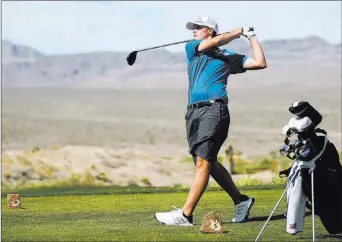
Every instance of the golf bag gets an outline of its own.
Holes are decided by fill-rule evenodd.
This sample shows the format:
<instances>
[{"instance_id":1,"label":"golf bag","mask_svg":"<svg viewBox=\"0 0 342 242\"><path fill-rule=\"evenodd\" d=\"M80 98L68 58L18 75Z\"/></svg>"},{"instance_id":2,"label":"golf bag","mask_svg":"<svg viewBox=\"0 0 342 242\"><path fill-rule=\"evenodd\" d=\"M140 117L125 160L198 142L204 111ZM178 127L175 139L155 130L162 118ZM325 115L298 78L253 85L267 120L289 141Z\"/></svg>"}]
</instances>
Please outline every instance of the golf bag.
<instances>
[{"instance_id":1,"label":"golf bag","mask_svg":"<svg viewBox=\"0 0 342 242\"><path fill-rule=\"evenodd\" d=\"M284 141L285 145L280 147L280 153L295 161L293 165L289 168L279 173L281 178L284 174L287 178L287 198L286 225L285 229L287 233L294 234L303 231L305 211L306 208L313 211L320 219L327 231L331 234L342 233L342 168L336 148L329 140L326 131L315 127L322 121L322 116L307 102L295 102L288 110L295 115L283 129L283 133L286 137ZM289 138L295 133L299 138L290 142Z\"/></svg>"}]
</instances>

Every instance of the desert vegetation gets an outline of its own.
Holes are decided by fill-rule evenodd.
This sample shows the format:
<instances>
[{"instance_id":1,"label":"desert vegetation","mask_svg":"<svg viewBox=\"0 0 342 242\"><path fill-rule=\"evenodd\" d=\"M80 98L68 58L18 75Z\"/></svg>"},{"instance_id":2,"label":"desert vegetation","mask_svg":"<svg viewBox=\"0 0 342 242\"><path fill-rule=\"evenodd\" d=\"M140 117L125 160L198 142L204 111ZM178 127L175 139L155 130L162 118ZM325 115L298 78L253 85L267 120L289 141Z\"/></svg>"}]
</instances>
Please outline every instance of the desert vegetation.
<instances>
[{"instance_id":1,"label":"desert vegetation","mask_svg":"<svg viewBox=\"0 0 342 242\"><path fill-rule=\"evenodd\" d=\"M46 186L101 185L178 186L186 187L191 181L193 169L193 161L187 150L184 119L186 99L186 90L140 90L37 88L7 88L3 90L2 128L2 183L6 186ZM234 146L235 179L241 183L259 183L284 182L277 179L277 172L289 166L291 161L285 157L280 156L277 150L283 141L281 130L291 116L287 108L294 100L309 100L323 115L323 121L320 126L327 130L329 138L333 141L339 151L341 151L341 111L340 107L341 95L338 90L330 89L331 96L313 88L309 93L277 88L260 91L258 101L254 98L253 89L231 88L230 93L230 101L229 106L231 118L229 137L220 152L218 160L228 167L224 150L230 145ZM211 180L210 186L216 186Z\"/></svg>"}]
</instances>

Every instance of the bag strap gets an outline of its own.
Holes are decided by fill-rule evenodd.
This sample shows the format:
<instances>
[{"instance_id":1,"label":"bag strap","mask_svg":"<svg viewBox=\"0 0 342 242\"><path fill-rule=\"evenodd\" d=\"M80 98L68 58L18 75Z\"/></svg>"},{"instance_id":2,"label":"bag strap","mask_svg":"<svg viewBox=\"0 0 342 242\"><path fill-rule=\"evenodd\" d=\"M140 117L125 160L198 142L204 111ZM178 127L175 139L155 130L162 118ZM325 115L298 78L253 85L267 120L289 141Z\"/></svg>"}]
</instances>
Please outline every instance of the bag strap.
<instances>
[{"instance_id":1,"label":"bag strap","mask_svg":"<svg viewBox=\"0 0 342 242\"><path fill-rule=\"evenodd\" d=\"M290 172L292 168L292 166L287 169L283 170L279 172L279 177L281 178L288 177Z\"/></svg>"}]
</instances>

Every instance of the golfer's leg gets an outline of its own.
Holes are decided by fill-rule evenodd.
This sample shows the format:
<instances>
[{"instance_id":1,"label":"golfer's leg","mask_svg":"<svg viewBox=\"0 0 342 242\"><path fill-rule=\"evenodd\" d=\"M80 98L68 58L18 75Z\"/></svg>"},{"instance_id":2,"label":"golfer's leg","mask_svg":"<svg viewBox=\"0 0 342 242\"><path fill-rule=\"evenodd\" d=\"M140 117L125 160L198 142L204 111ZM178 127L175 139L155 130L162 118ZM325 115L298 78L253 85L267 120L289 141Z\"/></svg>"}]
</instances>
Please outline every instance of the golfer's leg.
<instances>
[{"instance_id":1,"label":"golfer's leg","mask_svg":"<svg viewBox=\"0 0 342 242\"><path fill-rule=\"evenodd\" d=\"M237 188L231 176L225 167L221 165L218 161L216 161L211 164L211 170L210 174L217 183L227 192L234 202L236 205L239 201L241 196L241 194Z\"/></svg>"},{"instance_id":2,"label":"golfer's leg","mask_svg":"<svg viewBox=\"0 0 342 242\"><path fill-rule=\"evenodd\" d=\"M216 182L227 192L234 202L235 204L239 203L241 198L241 194L235 185L234 181L233 181L231 176L224 166L222 166L217 160L212 163L211 175ZM220 105L221 119L220 118L219 131L217 135L215 143L215 152L218 154L221 147L227 138L230 124L230 118L229 111L227 105Z\"/></svg>"},{"instance_id":3,"label":"golfer's leg","mask_svg":"<svg viewBox=\"0 0 342 242\"><path fill-rule=\"evenodd\" d=\"M197 160L196 165L194 179L190 188L190 190L185 204L183 208L183 212L186 216L190 216L194 210L196 206L207 186L209 178L210 170L210 163L207 161L198 156L197 155Z\"/></svg>"}]
</instances>

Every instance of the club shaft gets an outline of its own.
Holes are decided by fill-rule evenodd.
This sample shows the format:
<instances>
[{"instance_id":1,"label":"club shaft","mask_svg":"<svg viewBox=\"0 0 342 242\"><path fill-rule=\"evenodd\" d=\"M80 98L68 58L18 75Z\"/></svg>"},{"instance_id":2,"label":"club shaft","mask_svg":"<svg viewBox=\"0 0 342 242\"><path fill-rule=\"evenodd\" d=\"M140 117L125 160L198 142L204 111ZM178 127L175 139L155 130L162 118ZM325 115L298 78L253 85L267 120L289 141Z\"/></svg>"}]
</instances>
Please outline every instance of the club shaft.
<instances>
[{"instance_id":1,"label":"club shaft","mask_svg":"<svg viewBox=\"0 0 342 242\"><path fill-rule=\"evenodd\" d=\"M296 177L299 171L299 169L292 178L290 182L288 184L286 188L278 201L275 206L267 220L259 233L256 239L255 238L255 242L256 240L257 242L260 237L263 231L267 225L269 221L279 204L283 197L286 193L286 192L290 186L292 182Z\"/></svg>"},{"instance_id":2,"label":"club shaft","mask_svg":"<svg viewBox=\"0 0 342 242\"><path fill-rule=\"evenodd\" d=\"M163 45L153 47L137 50L136 50L137 52L149 50L158 48L163 47L164 47L177 44L189 42L191 39L187 40L185 40L177 42L175 42ZM223 34L227 33L230 33L230 31L226 32ZM253 27L250 28L253 29ZM221 35L220 33L219 35Z\"/></svg>"},{"instance_id":3,"label":"club shaft","mask_svg":"<svg viewBox=\"0 0 342 242\"><path fill-rule=\"evenodd\" d=\"M312 209L312 241L314 242L315 240L315 215L314 210L315 206L314 201L314 172L312 169L311 174L311 182L312 202L311 201Z\"/></svg>"},{"instance_id":4,"label":"club shaft","mask_svg":"<svg viewBox=\"0 0 342 242\"><path fill-rule=\"evenodd\" d=\"M158 48L163 47L164 47L168 46L182 43L185 43L191 40L183 40L185 41L181 41L168 44L158 46L144 49L138 50L137 51L141 52L139 51L144 51Z\"/></svg>"}]
</instances>

